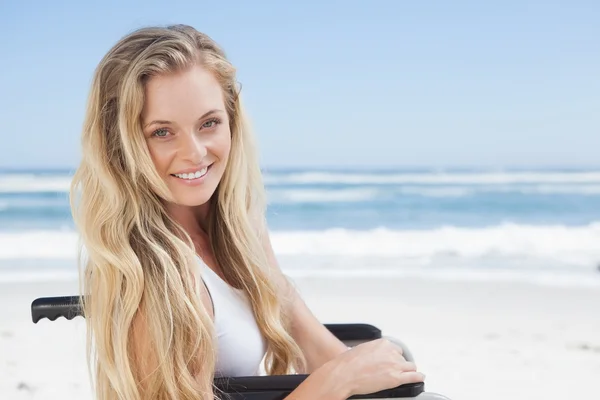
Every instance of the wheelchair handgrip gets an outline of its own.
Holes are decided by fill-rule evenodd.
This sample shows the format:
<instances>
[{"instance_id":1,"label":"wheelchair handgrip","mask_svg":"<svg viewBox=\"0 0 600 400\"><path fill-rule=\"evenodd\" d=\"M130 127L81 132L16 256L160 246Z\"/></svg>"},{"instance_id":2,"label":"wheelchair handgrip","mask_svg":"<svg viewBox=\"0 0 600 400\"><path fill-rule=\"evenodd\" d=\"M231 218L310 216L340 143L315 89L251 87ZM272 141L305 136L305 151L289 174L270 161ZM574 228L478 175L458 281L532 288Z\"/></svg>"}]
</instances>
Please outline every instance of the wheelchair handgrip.
<instances>
[{"instance_id":1,"label":"wheelchair handgrip","mask_svg":"<svg viewBox=\"0 0 600 400\"><path fill-rule=\"evenodd\" d=\"M83 310L81 309L79 296L63 296L61 297L48 297L35 299L31 305L31 313L33 322L36 323L43 318L47 318L52 321L53 321L62 316L69 320L70 320L77 316L83 316Z\"/></svg>"}]
</instances>

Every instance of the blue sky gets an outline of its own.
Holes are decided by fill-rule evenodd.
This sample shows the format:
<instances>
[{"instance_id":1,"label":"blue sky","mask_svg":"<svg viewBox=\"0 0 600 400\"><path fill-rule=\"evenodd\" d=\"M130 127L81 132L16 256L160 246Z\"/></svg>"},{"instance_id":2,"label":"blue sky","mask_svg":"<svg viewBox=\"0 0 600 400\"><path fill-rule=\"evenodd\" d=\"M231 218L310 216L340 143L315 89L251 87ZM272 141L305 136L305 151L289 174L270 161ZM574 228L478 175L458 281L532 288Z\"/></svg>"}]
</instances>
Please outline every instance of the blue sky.
<instances>
[{"instance_id":1,"label":"blue sky","mask_svg":"<svg viewBox=\"0 0 600 400\"><path fill-rule=\"evenodd\" d=\"M79 159L79 131L92 72L104 53L122 36L141 25L188 23L219 41L238 68L244 95L259 141L263 166L443 166L527 167L600 165L600 3L596 1L430 1L161 1L104 1L93 4L81 1L39 1L3 2L0 6L0 22L4 33L0 42L0 115L5 135L0 144L0 167L72 167Z\"/></svg>"}]
</instances>

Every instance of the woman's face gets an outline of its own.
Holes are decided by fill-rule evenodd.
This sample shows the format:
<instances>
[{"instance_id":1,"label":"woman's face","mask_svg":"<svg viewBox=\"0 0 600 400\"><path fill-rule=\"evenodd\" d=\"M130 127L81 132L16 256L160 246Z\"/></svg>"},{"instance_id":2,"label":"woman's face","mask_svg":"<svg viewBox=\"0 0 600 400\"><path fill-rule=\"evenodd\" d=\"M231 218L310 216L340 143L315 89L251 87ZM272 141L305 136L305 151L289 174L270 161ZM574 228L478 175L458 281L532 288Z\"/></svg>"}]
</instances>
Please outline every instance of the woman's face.
<instances>
[{"instance_id":1,"label":"woman's face","mask_svg":"<svg viewBox=\"0 0 600 400\"><path fill-rule=\"evenodd\" d=\"M142 127L150 153L156 169L168 186L177 205L198 206L206 203L214 193L224 173L231 147L231 134L222 89L213 75L199 65L181 72L153 77L147 83L145 90L146 101L142 115Z\"/></svg>"}]
</instances>

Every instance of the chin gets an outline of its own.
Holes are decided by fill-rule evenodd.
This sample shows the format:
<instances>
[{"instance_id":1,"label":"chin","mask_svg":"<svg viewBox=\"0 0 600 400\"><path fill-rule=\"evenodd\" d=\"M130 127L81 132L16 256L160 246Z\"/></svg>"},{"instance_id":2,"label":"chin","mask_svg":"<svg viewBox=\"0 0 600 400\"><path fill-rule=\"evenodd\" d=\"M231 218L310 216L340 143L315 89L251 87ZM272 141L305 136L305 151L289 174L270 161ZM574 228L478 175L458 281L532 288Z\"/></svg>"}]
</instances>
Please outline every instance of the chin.
<instances>
[{"instance_id":1,"label":"chin","mask_svg":"<svg viewBox=\"0 0 600 400\"><path fill-rule=\"evenodd\" d=\"M192 207L200 206L206 204L211 198L215 191L211 191L209 192L189 194L178 194L174 193L173 196L176 204L183 206Z\"/></svg>"}]
</instances>

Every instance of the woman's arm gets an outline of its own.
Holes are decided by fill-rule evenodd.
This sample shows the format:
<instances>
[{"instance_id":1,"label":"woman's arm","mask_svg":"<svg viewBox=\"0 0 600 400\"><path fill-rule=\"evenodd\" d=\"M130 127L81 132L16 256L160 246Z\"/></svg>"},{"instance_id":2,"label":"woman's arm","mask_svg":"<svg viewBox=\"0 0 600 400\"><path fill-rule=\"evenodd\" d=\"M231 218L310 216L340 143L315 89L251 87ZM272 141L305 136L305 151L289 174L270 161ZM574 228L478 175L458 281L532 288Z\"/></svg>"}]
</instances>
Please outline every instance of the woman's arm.
<instances>
[{"instance_id":1,"label":"woman's arm","mask_svg":"<svg viewBox=\"0 0 600 400\"><path fill-rule=\"evenodd\" d=\"M296 290L292 287L294 299L290 310L292 322L292 336L302 350L307 362L307 369L306 373L311 373L340 354L348 350L347 346L333 335L314 315L307 306Z\"/></svg>"},{"instance_id":2,"label":"woman's arm","mask_svg":"<svg viewBox=\"0 0 600 400\"><path fill-rule=\"evenodd\" d=\"M263 226L259 234L277 284L286 289L285 296L290 299L288 311L292 320L292 335L303 352L307 362L307 371L302 371L310 374L297 389L287 396L285 400L344 400L356 394L367 394L409 383L422 382L425 376L418 372L414 364L405 360L399 347L384 339L380 339L360 344L350 350L321 323L309 309L299 294L280 269L273 250L267 229Z\"/></svg>"},{"instance_id":3,"label":"woman's arm","mask_svg":"<svg viewBox=\"0 0 600 400\"><path fill-rule=\"evenodd\" d=\"M425 376L416 370L416 366L412 363L405 360L399 347L385 339L378 339L360 344L329 361L315 371L285 399L287 400L340 399L346 399L356 394L368 394L410 383L422 382Z\"/></svg>"},{"instance_id":4,"label":"woman's arm","mask_svg":"<svg viewBox=\"0 0 600 400\"><path fill-rule=\"evenodd\" d=\"M348 377L343 375L340 365L332 362L328 362L319 368L311 374L290 394L283 400L347 400L353 393L347 381Z\"/></svg>"},{"instance_id":5,"label":"woman's arm","mask_svg":"<svg viewBox=\"0 0 600 400\"><path fill-rule=\"evenodd\" d=\"M263 229L260 236L271 266L280 280L280 284L285 288L286 298L290 299L288 311L292 321L292 336L302 350L307 362L307 371L302 371L309 374L340 354L348 350L347 346L333 335L314 315L303 300L298 292L283 274L278 264L269 236L267 229Z\"/></svg>"}]
</instances>

